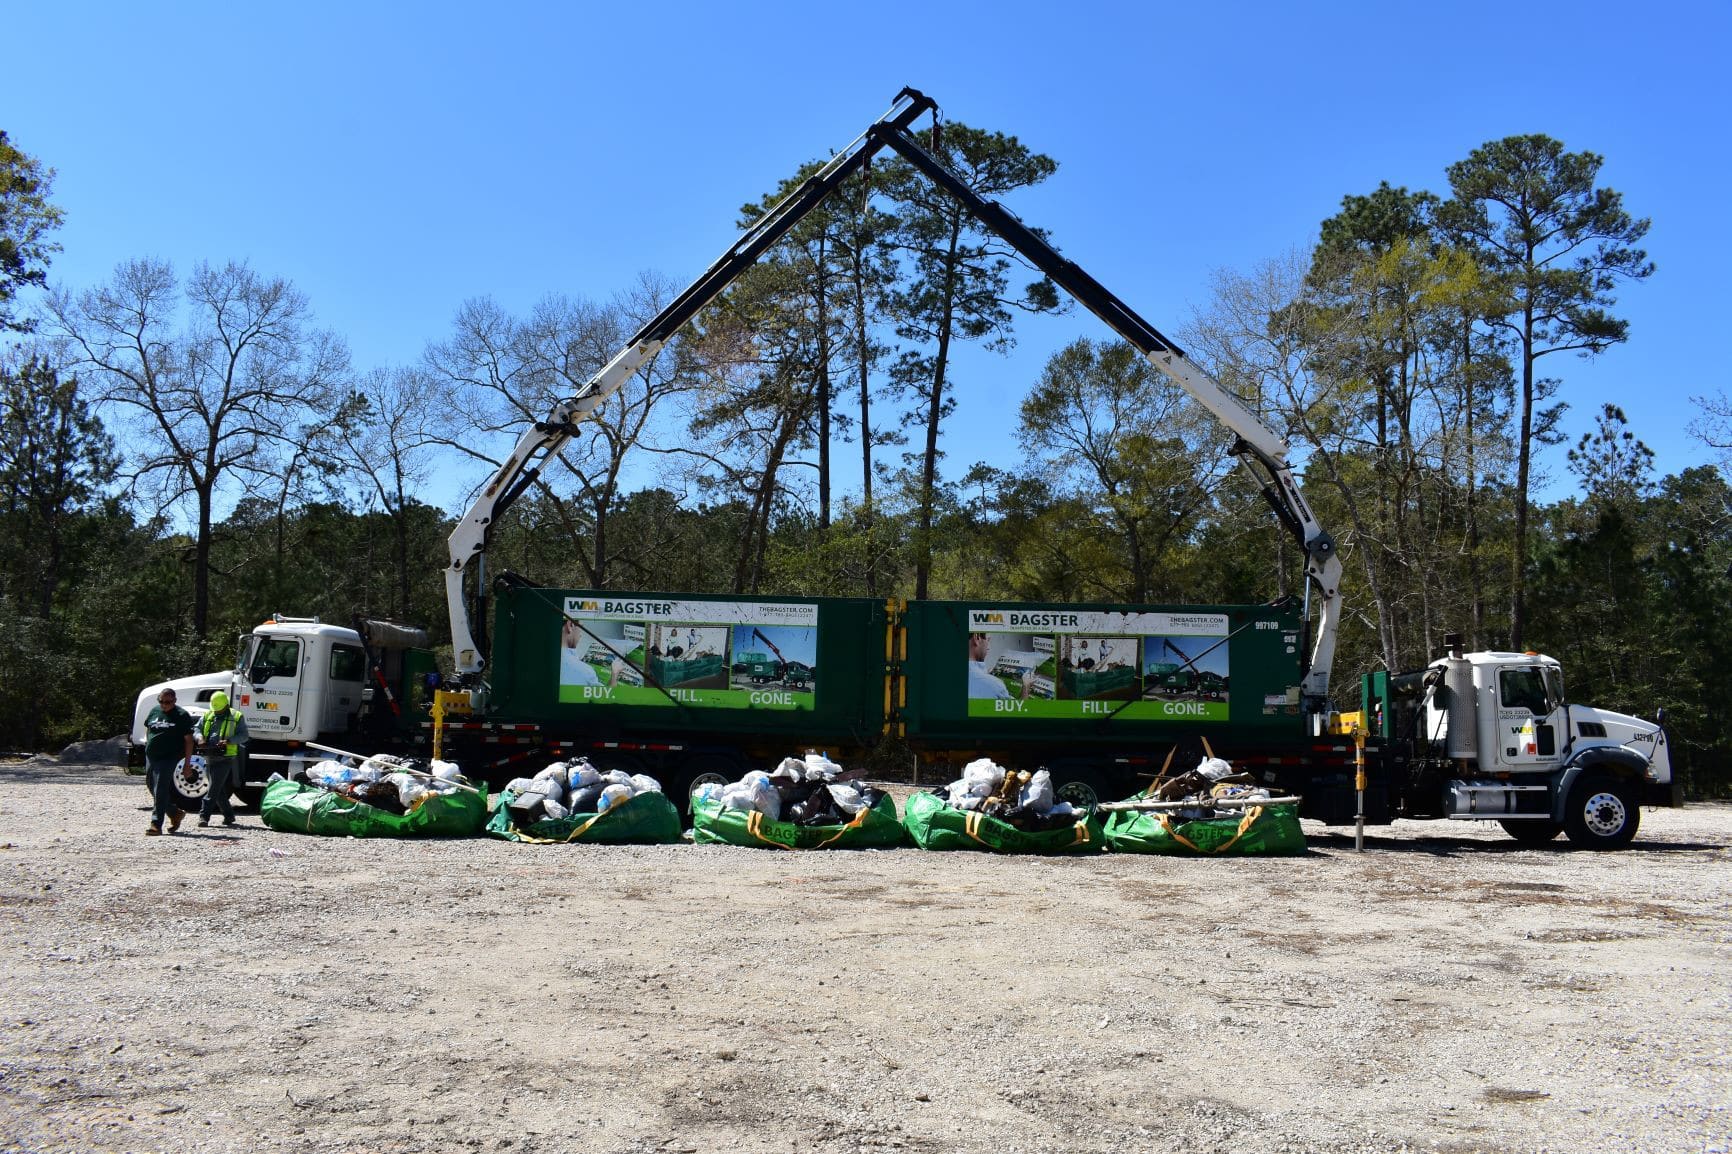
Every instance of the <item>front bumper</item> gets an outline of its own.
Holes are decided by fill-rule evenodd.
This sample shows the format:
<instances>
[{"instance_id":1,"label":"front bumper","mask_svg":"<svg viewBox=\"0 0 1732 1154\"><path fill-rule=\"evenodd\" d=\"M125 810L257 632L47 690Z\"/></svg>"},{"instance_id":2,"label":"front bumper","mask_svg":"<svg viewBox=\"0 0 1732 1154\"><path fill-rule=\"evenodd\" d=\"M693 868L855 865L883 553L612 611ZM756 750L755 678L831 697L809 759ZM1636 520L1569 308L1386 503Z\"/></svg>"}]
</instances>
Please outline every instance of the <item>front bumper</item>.
<instances>
[{"instance_id":1,"label":"front bumper","mask_svg":"<svg viewBox=\"0 0 1732 1154\"><path fill-rule=\"evenodd\" d=\"M1683 806L1683 791L1681 782L1675 779L1664 783L1648 781L1642 783L1641 805L1674 808Z\"/></svg>"}]
</instances>

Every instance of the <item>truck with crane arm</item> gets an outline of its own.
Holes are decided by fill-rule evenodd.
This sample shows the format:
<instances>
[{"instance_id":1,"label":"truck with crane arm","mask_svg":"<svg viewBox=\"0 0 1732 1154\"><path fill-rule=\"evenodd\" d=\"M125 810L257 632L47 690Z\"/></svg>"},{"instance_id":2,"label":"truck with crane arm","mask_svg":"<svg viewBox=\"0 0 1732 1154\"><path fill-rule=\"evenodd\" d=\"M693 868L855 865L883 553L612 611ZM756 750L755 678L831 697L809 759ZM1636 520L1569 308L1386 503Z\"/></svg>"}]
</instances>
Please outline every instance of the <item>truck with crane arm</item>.
<instances>
[{"instance_id":1,"label":"truck with crane arm","mask_svg":"<svg viewBox=\"0 0 1732 1154\"><path fill-rule=\"evenodd\" d=\"M1173 342L1002 206L978 195L912 134L914 122L938 108L925 94L905 88L882 117L763 216L580 389L524 431L451 532L445 578L455 669L433 693L431 724L420 710L388 737L412 742L428 724L480 776L512 776L524 762L577 753L661 777L676 795L705 780L727 779L798 747L821 747L844 757L898 739L924 764L950 766L984 755L1013 766L1048 765L1065 796L1083 803L1125 795L1199 746L1304 799L1302 813L1334 823L1446 817L1498 821L1520 841L1545 842L1562 830L1579 844L1614 848L1635 836L1641 805L1678 803L1663 725L1566 702L1559 663L1538 654L1449 652L1417 673L1367 675L1350 725L1332 719L1329 681L1341 619L1341 563L1332 539L1303 496L1281 437ZM1304 556L1305 601L1253 606L1025 605L549 590L508 574L489 584L483 564L491 530L589 416L794 225L886 148L942 189L1187 392L1235 434L1232 451ZM1136 647L1131 684L1100 700L1060 687L1052 695L971 697L966 658L982 647L1002 663L1035 665L1072 640L1091 638ZM562 678L556 654L574 622L619 653L660 626L701 628L724 640L715 677L668 685L650 659L611 685ZM735 686L728 675L761 643L789 667L771 633L811 654L801 685ZM297 623L279 620L257 628L236 669L237 690L251 655L287 638ZM251 684L250 709L284 709L268 682ZM1188 653L1225 653L1205 675ZM299 723L270 737L303 739ZM489 601L497 602L491 638L486 631Z\"/></svg>"}]
</instances>

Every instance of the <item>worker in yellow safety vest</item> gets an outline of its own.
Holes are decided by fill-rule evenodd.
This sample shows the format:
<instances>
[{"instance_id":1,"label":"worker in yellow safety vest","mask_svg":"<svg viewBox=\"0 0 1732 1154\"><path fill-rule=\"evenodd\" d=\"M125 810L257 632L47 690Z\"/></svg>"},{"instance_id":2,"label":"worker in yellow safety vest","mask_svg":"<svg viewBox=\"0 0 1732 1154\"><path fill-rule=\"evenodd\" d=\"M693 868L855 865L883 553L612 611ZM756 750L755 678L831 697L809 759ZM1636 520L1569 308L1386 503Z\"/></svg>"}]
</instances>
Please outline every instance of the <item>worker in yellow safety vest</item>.
<instances>
[{"instance_id":1,"label":"worker in yellow safety vest","mask_svg":"<svg viewBox=\"0 0 1732 1154\"><path fill-rule=\"evenodd\" d=\"M205 758L210 788L202 802L198 825L207 828L215 810L221 808L224 826L235 826L237 821L231 798L236 779L240 751L249 738L245 721L238 711L230 707L228 696L220 691L212 695L209 711L198 721L199 747Z\"/></svg>"}]
</instances>

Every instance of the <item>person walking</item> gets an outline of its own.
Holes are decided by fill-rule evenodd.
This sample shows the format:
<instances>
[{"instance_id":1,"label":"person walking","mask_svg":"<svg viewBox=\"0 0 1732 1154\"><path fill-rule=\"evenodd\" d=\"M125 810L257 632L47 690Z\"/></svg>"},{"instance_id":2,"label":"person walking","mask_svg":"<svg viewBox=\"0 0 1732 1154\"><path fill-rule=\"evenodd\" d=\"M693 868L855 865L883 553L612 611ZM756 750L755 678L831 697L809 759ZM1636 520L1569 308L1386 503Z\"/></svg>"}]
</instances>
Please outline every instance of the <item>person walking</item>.
<instances>
[{"instance_id":1,"label":"person walking","mask_svg":"<svg viewBox=\"0 0 1732 1154\"><path fill-rule=\"evenodd\" d=\"M237 822L230 795L236 782L239 752L249 739L245 722L237 710L231 709L227 694L219 691L211 696L210 709L198 722L199 743L206 759L206 768L210 781L210 788L202 803L198 823L199 827L207 827L215 811L220 807L224 826L235 826Z\"/></svg>"},{"instance_id":2,"label":"person walking","mask_svg":"<svg viewBox=\"0 0 1732 1154\"><path fill-rule=\"evenodd\" d=\"M148 735L145 751L146 771L153 798L152 818L145 832L147 836L161 836L165 819L169 833L175 833L186 813L181 809L173 777L182 758L190 758L194 752L195 719L186 710L178 706L176 691L166 687L159 693L156 704L147 716L145 725Z\"/></svg>"}]
</instances>

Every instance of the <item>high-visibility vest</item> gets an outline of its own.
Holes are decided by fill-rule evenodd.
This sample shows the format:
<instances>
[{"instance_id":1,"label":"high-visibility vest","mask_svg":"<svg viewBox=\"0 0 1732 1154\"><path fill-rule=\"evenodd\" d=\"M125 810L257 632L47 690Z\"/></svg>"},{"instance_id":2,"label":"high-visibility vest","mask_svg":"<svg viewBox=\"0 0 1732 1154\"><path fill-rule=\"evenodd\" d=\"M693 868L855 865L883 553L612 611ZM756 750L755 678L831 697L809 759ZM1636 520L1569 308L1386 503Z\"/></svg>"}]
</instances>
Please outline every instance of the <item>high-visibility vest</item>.
<instances>
[{"instance_id":1,"label":"high-visibility vest","mask_svg":"<svg viewBox=\"0 0 1732 1154\"><path fill-rule=\"evenodd\" d=\"M216 740L225 741L223 756L230 757L237 756L238 746L235 742L228 740L232 737L238 722L238 713L231 708L223 712L216 736ZM207 742L211 740L211 723L217 716L213 713L207 712L200 720L200 737Z\"/></svg>"}]
</instances>

